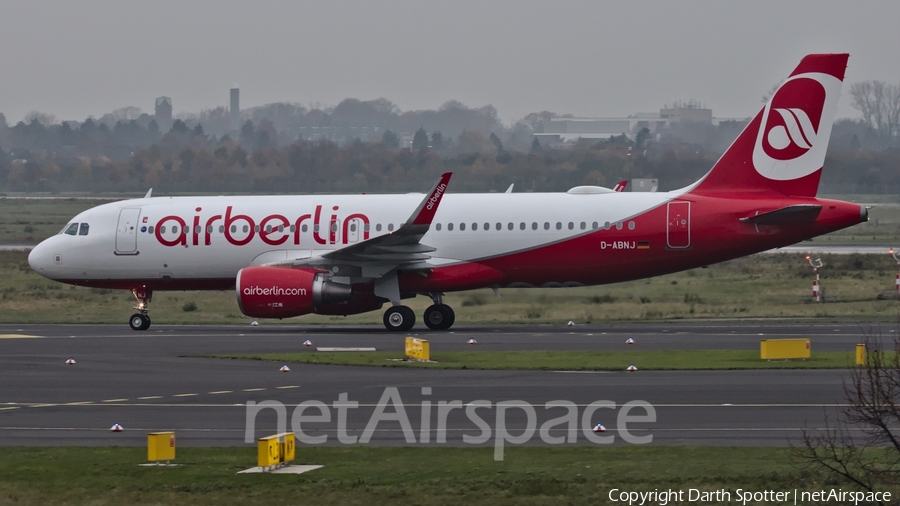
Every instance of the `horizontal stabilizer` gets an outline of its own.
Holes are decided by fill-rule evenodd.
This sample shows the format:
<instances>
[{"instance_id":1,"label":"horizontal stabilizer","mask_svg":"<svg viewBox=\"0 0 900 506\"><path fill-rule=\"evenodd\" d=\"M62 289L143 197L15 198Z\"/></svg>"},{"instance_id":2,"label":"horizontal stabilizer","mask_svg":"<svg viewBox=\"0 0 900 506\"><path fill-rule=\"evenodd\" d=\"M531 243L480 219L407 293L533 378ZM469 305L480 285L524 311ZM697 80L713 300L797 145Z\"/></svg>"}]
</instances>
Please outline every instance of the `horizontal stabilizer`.
<instances>
[{"instance_id":1,"label":"horizontal stabilizer","mask_svg":"<svg viewBox=\"0 0 900 506\"><path fill-rule=\"evenodd\" d=\"M768 212L740 219L740 221L753 224L776 225L808 222L816 220L819 214L822 209L822 205L806 204L794 205Z\"/></svg>"}]
</instances>

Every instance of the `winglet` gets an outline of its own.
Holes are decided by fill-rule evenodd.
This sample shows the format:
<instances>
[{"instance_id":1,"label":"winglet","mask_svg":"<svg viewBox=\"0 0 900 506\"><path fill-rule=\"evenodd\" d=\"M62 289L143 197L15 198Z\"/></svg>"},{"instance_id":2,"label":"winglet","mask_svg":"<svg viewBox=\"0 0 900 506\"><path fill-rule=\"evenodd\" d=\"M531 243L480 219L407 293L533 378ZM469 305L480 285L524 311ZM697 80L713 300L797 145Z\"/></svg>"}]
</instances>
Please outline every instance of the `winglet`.
<instances>
[{"instance_id":1,"label":"winglet","mask_svg":"<svg viewBox=\"0 0 900 506\"><path fill-rule=\"evenodd\" d=\"M623 192L625 189L627 185L628 180L620 180L622 181L618 182L614 188L615 193L616 192Z\"/></svg>"},{"instance_id":2,"label":"winglet","mask_svg":"<svg viewBox=\"0 0 900 506\"><path fill-rule=\"evenodd\" d=\"M145 195L144 198L151 198L152 194L152 189L151 187Z\"/></svg>"},{"instance_id":3,"label":"winglet","mask_svg":"<svg viewBox=\"0 0 900 506\"><path fill-rule=\"evenodd\" d=\"M430 225L437 210L441 200L447 188L452 172L443 173L438 182L432 189L426 198L420 204L410 218L407 224L414 225Z\"/></svg>"}]
</instances>

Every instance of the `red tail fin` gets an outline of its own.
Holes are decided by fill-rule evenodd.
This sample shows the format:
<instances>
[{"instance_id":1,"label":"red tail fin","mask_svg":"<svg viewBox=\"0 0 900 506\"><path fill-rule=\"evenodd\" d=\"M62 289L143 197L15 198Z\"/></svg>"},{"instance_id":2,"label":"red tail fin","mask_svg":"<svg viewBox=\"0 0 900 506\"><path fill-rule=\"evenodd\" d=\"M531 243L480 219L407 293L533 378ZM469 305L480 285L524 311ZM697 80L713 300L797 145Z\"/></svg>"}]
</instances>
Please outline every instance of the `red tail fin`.
<instances>
[{"instance_id":1,"label":"red tail fin","mask_svg":"<svg viewBox=\"0 0 900 506\"><path fill-rule=\"evenodd\" d=\"M805 57L707 174L691 193L715 194L756 193L778 193L786 195L812 197L816 195L848 57L848 54L813 54Z\"/></svg>"},{"instance_id":2,"label":"red tail fin","mask_svg":"<svg viewBox=\"0 0 900 506\"><path fill-rule=\"evenodd\" d=\"M626 180L622 180L618 182L614 188L615 193L616 192L623 192L625 189L627 185L628 181Z\"/></svg>"}]
</instances>

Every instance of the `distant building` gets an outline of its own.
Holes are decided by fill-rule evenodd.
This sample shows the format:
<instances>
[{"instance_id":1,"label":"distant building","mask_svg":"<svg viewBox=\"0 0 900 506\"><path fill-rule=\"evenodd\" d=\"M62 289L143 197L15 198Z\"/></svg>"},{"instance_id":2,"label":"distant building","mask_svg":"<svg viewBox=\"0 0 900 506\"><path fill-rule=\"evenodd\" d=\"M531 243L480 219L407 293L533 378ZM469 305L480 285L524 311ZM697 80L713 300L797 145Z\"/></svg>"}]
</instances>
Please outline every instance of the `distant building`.
<instances>
[{"instance_id":1,"label":"distant building","mask_svg":"<svg viewBox=\"0 0 900 506\"><path fill-rule=\"evenodd\" d=\"M162 120L169 123L172 119L172 98L163 96L157 98L155 104L155 119L159 122Z\"/></svg>"},{"instance_id":2,"label":"distant building","mask_svg":"<svg viewBox=\"0 0 900 506\"><path fill-rule=\"evenodd\" d=\"M659 184L658 179L654 178L652 179L632 179L631 182L630 188L632 192L656 192L658 188Z\"/></svg>"},{"instance_id":3,"label":"distant building","mask_svg":"<svg viewBox=\"0 0 900 506\"><path fill-rule=\"evenodd\" d=\"M541 143L574 141L578 139L606 139L623 134L630 137L643 128L648 128L652 134L659 134L666 128L677 123L697 123L709 125L717 124L719 120L713 118L711 109L704 108L698 102L691 101L667 106L656 113L639 113L623 118L554 118L542 123L541 132L534 133Z\"/></svg>"},{"instance_id":4,"label":"distant building","mask_svg":"<svg viewBox=\"0 0 900 506\"><path fill-rule=\"evenodd\" d=\"M230 121L232 128L236 129L240 129L240 116L239 93L239 88L235 87L230 90Z\"/></svg>"}]
</instances>

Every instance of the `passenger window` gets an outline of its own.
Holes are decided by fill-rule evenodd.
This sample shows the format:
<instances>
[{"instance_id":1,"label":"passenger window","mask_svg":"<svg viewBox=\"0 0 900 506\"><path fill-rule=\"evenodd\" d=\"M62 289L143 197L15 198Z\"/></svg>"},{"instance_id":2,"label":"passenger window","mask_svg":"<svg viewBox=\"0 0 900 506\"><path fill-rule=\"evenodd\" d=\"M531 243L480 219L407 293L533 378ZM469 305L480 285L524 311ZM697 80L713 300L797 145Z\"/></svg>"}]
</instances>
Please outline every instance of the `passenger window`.
<instances>
[{"instance_id":1,"label":"passenger window","mask_svg":"<svg viewBox=\"0 0 900 506\"><path fill-rule=\"evenodd\" d=\"M538 228L538 224L537 222L533 222L532 225L532 230L537 230Z\"/></svg>"},{"instance_id":2,"label":"passenger window","mask_svg":"<svg viewBox=\"0 0 900 506\"><path fill-rule=\"evenodd\" d=\"M442 228L440 223L437 223L436 226L436 230L438 231L442 230L440 229Z\"/></svg>"},{"instance_id":3,"label":"passenger window","mask_svg":"<svg viewBox=\"0 0 900 506\"><path fill-rule=\"evenodd\" d=\"M154 225L153 227L152 225L148 227L148 233L153 234L154 232Z\"/></svg>"},{"instance_id":4,"label":"passenger window","mask_svg":"<svg viewBox=\"0 0 900 506\"><path fill-rule=\"evenodd\" d=\"M616 229L618 230L622 230L623 228L623 223L621 222L617 222L616 225Z\"/></svg>"},{"instance_id":5,"label":"passenger window","mask_svg":"<svg viewBox=\"0 0 900 506\"><path fill-rule=\"evenodd\" d=\"M319 232L319 224L315 224L313 227L314 232Z\"/></svg>"},{"instance_id":6,"label":"passenger window","mask_svg":"<svg viewBox=\"0 0 900 506\"><path fill-rule=\"evenodd\" d=\"M498 230L498 231L502 229L502 224L499 222L497 222L496 225L496 230Z\"/></svg>"},{"instance_id":7,"label":"passenger window","mask_svg":"<svg viewBox=\"0 0 900 506\"><path fill-rule=\"evenodd\" d=\"M231 225L230 229L231 233L236 233L237 228L236 225Z\"/></svg>"},{"instance_id":8,"label":"passenger window","mask_svg":"<svg viewBox=\"0 0 900 506\"><path fill-rule=\"evenodd\" d=\"M334 222L331 226L331 230L332 232L336 232L337 230L337 224L335 223Z\"/></svg>"},{"instance_id":9,"label":"passenger window","mask_svg":"<svg viewBox=\"0 0 900 506\"><path fill-rule=\"evenodd\" d=\"M598 222L593 222L592 225L592 229L596 229L600 227L599 226Z\"/></svg>"},{"instance_id":10,"label":"passenger window","mask_svg":"<svg viewBox=\"0 0 900 506\"><path fill-rule=\"evenodd\" d=\"M557 222L556 227L557 230L561 230L562 228L562 224L561 222Z\"/></svg>"},{"instance_id":11,"label":"passenger window","mask_svg":"<svg viewBox=\"0 0 900 506\"><path fill-rule=\"evenodd\" d=\"M266 233L271 233L272 229L272 226L270 225L266 225L265 230Z\"/></svg>"},{"instance_id":12,"label":"passenger window","mask_svg":"<svg viewBox=\"0 0 900 506\"><path fill-rule=\"evenodd\" d=\"M450 224L449 222L447 227L448 231L452 231L454 228L454 226L452 222Z\"/></svg>"},{"instance_id":13,"label":"passenger window","mask_svg":"<svg viewBox=\"0 0 900 506\"><path fill-rule=\"evenodd\" d=\"M382 226L380 223L376 225L376 231L380 232L382 230ZM306 227L306 225L303 226Z\"/></svg>"},{"instance_id":14,"label":"passenger window","mask_svg":"<svg viewBox=\"0 0 900 506\"><path fill-rule=\"evenodd\" d=\"M178 227L177 225L173 225L172 228L172 233L177 234L178 232Z\"/></svg>"},{"instance_id":15,"label":"passenger window","mask_svg":"<svg viewBox=\"0 0 900 506\"><path fill-rule=\"evenodd\" d=\"M283 225L279 225L278 228L278 232L284 232L284 227ZM355 225L353 226L355 227ZM353 229L355 230L355 228Z\"/></svg>"},{"instance_id":16,"label":"passenger window","mask_svg":"<svg viewBox=\"0 0 900 506\"><path fill-rule=\"evenodd\" d=\"M206 232L207 234L211 234L213 231L213 226L209 225L206 228Z\"/></svg>"},{"instance_id":17,"label":"passenger window","mask_svg":"<svg viewBox=\"0 0 900 506\"><path fill-rule=\"evenodd\" d=\"M68 226L64 233L68 235L73 235L71 236L77 235L78 227L78 223L73 223Z\"/></svg>"},{"instance_id":18,"label":"passenger window","mask_svg":"<svg viewBox=\"0 0 900 506\"><path fill-rule=\"evenodd\" d=\"M509 222L507 227L510 231L514 230L514 223L510 222Z\"/></svg>"},{"instance_id":19,"label":"passenger window","mask_svg":"<svg viewBox=\"0 0 900 506\"><path fill-rule=\"evenodd\" d=\"M573 230L574 228L574 224L573 222L569 222L568 224L568 228L569 230Z\"/></svg>"},{"instance_id":20,"label":"passenger window","mask_svg":"<svg viewBox=\"0 0 900 506\"><path fill-rule=\"evenodd\" d=\"M604 223L604 228L607 230L609 230L611 225L609 221L608 221Z\"/></svg>"},{"instance_id":21,"label":"passenger window","mask_svg":"<svg viewBox=\"0 0 900 506\"><path fill-rule=\"evenodd\" d=\"M526 224L523 222L521 222L520 225L520 230L525 230L526 228Z\"/></svg>"},{"instance_id":22,"label":"passenger window","mask_svg":"<svg viewBox=\"0 0 900 506\"><path fill-rule=\"evenodd\" d=\"M585 222L581 222L580 224L580 228L581 230L585 230L586 228L586 224Z\"/></svg>"},{"instance_id":23,"label":"passenger window","mask_svg":"<svg viewBox=\"0 0 900 506\"><path fill-rule=\"evenodd\" d=\"M634 230L635 228L635 223L634 221L630 221L628 224L628 229L630 230Z\"/></svg>"},{"instance_id":24,"label":"passenger window","mask_svg":"<svg viewBox=\"0 0 900 506\"><path fill-rule=\"evenodd\" d=\"M255 225L254 227L254 231L255 233L259 233L260 231L260 227L259 225Z\"/></svg>"},{"instance_id":25,"label":"passenger window","mask_svg":"<svg viewBox=\"0 0 900 506\"><path fill-rule=\"evenodd\" d=\"M465 223L461 223L459 227L460 231L465 231L466 227L466 225Z\"/></svg>"},{"instance_id":26,"label":"passenger window","mask_svg":"<svg viewBox=\"0 0 900 506\"><path fill-rule=\"evenodd\" d=\"M84 236L88 235L89 231L89 224L85 223L81 223L80 225L79 234L80 236Z\"/></svg>"},{"instance_id":27,"label":"passenger window","mask_svg":"<svg viewBox=\"0 0 900 506\"><path fill-rule=\"evenodd\" d=\"M194 227L194 233L199 234L201 231L202 230L200 226L198 225Z\"/></svg>"},{"instance_id":28,"label":"passenger window","mask_svg":"<svg viewBox=\"0 0 900 506\"><path fill-rule=\"evenodd\" d=\"M224 225L220 225L218 231L220 233L224 233L225 228Z\"/></svg>"},{"instance_id":29,"label":"passenger window","mask_svg":"<svg viewBox=\"0 0 900 506\"><path fill-rule=\"evenodd\" d=\"M354 223L350 225L350 231L352 232L356 232L357 227L355 223Z\"/></svg>"},{"instance_id":30,"label":"passenger window","mask_svg":"<svg viewBox=\"0 0 900 506\"><path fill-rule=\"evenodd\" d=\"M166 232L166 227L164 226L160 226L159 229L160 234L165 234Z\"/></svg>"},{"instance_id":31,"label":"passenger window","mask_svg":"<svg viewBox=\"0 0 900 506\"><path fill-rule=\"evenodd\" d=\"M478 227L477 223L473 223L472 226L472 230L475 231L479 228Z\"/></svg>"},{"instance_id":32,"label":"passenger window","mask_svg":"<svg viewBox=\"0 0 900 506\"><path fill-rule=\"evenodd\" d=\"M369 223L365 223L364 226L364 231L366 232L370 231L370 225Z\"/></svg>"},{"instance_id":33,"label":"passenger window","mask_svg":"<svg viewBox=\"0 0 900 506\"><path fill-rule=\"evenodd\" d=\"M296 228L295 225L290 225L289 230L291 233L295 232Z\"/></svg>"},{"instance_id":34,"label":"passenger window","mask_svg":"<svg viewBox=\"0 0 900 506\"><path fill-rule=\"evenodd\" d=\"M246 233L249 231L249 227L248 225L244 225L243 228L243 232Z\"/></svg>"},{"instance_id":35,"label":"passenger window","mask_svg":"<svg viewBox=\"0 0 900 506\"><path fill-rule=\"evenodd\" d=\"M489 231L490 229L490 225L489 223L485 223L484 225L484 229L485 231Z\"/></svg>"},{"instance_id":36,"label":"passenger window","mask_svg":"<svg viewBox=\"0 0 900 506\"><path fill-rule=\"evenodd\" d=\"M387 228L389 232L394 230L394 224L390 223Z\"/></svg>"},{"instance_id":37,"label":"passenger window","mask_svg":"<svg viewBox=\"0 0 900 506\"><path fill-rule=\"evenodd\" d=\"M308 226L309 225L305 224L301 226L301 231L305 233L306 232L308 231Z\"/></svg>"}]
</instances>

